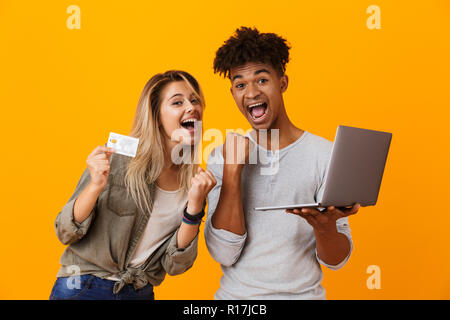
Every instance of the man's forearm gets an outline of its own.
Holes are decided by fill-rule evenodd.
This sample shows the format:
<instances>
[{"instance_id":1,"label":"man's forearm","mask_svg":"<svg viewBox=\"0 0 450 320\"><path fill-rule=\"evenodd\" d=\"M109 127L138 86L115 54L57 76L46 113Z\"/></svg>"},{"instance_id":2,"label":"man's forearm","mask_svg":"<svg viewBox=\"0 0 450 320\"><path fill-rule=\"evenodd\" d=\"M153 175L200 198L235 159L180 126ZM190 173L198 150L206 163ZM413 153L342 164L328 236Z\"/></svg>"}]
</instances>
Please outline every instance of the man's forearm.
<instances>
[{"instance_id":1,"label":"man's forearm","mask_svg":"<svg viewBox=\"0 0 450 320\"><path fill-rule=\"evenodd\" d=\"M316 248L318 256L321 260L327 264L332 265L337 265L343 261L348 255L350 251L350 240L343 234L336 231L332 232L323 233L315 232L316 242Z\"/></svg>"},{"instance_id":2,"label":"man's forearm","mask_svg":"<svg viewBox=\"0 0 450 320\"><path fill-rule=\"evenodd\" d=\"M219 201L211 221L214 228L219 229L223 229L242 236L246 232L245 221L243 210L241 187L241 176L242 168L225 164L224 167L222 184Z\"/></svg>"}]
</instances>

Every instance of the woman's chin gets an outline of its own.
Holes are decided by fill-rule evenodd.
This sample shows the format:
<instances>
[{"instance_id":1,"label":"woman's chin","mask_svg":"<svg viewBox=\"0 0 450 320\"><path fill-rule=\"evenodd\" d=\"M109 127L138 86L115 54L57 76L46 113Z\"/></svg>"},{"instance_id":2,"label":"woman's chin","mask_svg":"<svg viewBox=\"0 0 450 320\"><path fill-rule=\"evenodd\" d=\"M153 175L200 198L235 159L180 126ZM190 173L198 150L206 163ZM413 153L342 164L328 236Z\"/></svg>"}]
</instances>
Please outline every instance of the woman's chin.
<instances>
[{"instance_id":1,"label":"woman's chin","mask_svg":"<svg viewBox=\"0 0 450 320\"><path fill-rule=\"evenodd\" d=\"M183 145L184 146L193 146L197 144L198 142L193 133L189 135L184 135L179 143Z\"/></svg>"}]
</instances>

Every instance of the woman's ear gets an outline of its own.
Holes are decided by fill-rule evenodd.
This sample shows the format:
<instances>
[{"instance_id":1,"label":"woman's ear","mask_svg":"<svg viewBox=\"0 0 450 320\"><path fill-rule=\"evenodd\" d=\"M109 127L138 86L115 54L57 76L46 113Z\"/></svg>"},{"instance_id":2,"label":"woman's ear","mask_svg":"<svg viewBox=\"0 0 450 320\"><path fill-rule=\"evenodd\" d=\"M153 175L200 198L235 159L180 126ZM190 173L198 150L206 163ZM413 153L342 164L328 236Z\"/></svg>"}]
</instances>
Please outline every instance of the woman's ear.
<instances>
[{"instance_id":1,"label":"woman's ear","mask_svg":"<svg viewBox=\"0 0 450 320\"><path fill-rule=\"evenodd\" d=\"M287 90L288 84L288 77L285 73L280 79L281 88L281 92L283 93Z\"/></svg>"}]
</instances>

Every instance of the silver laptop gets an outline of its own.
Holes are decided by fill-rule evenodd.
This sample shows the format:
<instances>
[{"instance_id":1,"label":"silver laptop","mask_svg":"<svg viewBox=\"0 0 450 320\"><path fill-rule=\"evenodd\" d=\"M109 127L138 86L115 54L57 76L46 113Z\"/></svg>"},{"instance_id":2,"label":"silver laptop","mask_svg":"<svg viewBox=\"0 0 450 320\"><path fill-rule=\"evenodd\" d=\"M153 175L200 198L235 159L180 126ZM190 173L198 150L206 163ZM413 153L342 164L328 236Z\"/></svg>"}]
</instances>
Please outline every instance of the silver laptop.
<instances>
[{"instance_id":1,"label":"silver laptop","mask_svg":"<svg viewBox=\"0 0 450 320\"><path fill-rule=\"evenodd\" d=\"M283 204L274 206L260 207L254 209L259 211L302 208L325 208L329 206L342 207L347 207L359 202L363 206L371 206L376 204L392 136L391 133L344 126L339 126L336 135L332 150L322 199L317 203Z\"/></svg>"}]
</instances>

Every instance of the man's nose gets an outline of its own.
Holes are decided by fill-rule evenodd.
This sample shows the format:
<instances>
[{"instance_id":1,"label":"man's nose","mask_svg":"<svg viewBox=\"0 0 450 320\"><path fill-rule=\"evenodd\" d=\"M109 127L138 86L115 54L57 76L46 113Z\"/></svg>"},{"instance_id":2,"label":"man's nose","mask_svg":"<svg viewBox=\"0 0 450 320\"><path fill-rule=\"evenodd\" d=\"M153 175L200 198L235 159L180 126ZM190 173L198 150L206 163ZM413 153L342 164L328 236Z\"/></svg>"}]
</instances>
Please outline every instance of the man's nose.
<instances>
[{"instance_id":1,"label":"man's nose","mask_svg":"<svg viewBox=\"0 0 450 320\"><path fill-rule=\"evenodd\" d=\"M260 92L259 88L255 85L253 84L248 84L246 92L245 97L250 100L250 99L254 99L259 96Z\"/></svg>"}]
</instances>

